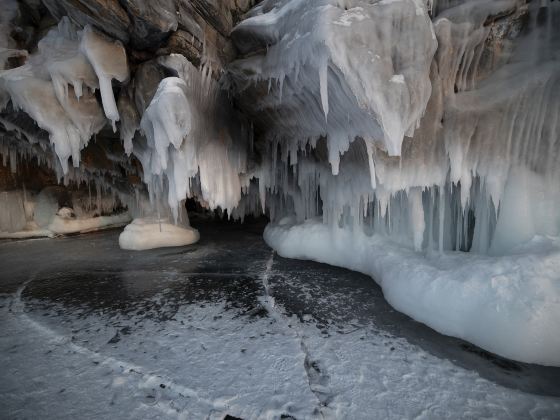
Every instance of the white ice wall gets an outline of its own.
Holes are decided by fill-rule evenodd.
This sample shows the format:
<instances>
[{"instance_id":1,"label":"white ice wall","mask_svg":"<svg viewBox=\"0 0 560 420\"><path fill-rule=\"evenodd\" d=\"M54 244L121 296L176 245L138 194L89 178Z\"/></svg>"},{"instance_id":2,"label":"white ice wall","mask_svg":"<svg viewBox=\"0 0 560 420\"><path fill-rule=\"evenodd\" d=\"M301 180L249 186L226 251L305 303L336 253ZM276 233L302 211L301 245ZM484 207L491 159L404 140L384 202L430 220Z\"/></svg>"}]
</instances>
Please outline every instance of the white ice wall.
<instances>
[{"instance_id":1,"label":"white ice wall","mask_svg":"<svg viewBox=\"0 0 560 420\"><path fill-rule=\"evenodd\" d=\"M270 145L260 179L272 195L279 192L286 197L276 203L291 202L287 211L293 211L299 220L319 214L326 223L361 224L385 233L404 244L418 248L457 249L499 254L537 234L558 235L558 173L560 166L558 119L560 107L560 38L554 28L560 19L560 7L556 2L526 3L518 0L448 2L438 6L439 14L431 21L424 3L405 0L376 2L350 1L298 2L294 1L265 1L233 31L233 37L247 57L234 62L230 68L232 88L264 129ZM274 215L284 215L286 210L274 211ZM513 216L523 208L524 216Z\"/></svg>"}]
</instances>

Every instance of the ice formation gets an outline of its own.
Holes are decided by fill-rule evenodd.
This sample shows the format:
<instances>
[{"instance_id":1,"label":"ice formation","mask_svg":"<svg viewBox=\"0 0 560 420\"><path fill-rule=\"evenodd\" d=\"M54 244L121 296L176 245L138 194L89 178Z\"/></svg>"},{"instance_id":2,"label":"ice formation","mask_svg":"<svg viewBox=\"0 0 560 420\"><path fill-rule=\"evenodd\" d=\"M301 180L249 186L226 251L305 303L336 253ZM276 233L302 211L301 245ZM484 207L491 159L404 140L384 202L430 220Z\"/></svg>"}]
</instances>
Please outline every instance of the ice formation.
<instances>
[{"instance_id":1,"label":"ice formation","mask_svg":"<svg viewBox=\"0 0 560 420\"><path fill-rule=\"evenodd\" d=\"M0 208L4 209L0 213L0 232L9 232L22 230L26 226L27 220L25 208L25 200L21 191L5 191L0 193Z\"/></svg>"},{"instance_id":2,"label":"ice formation","mask_svg":"<svg viewBox=\"0 0 560 420\"><path fill-rule=\"evenodd\" d=\"M113 78L123 83L129 77L126 53L122 44L118 41L112 41L95 32L90 26L86 26L82 33L80 47L80 51L87 57L97 76L104 110L106 117L112 121L113 129L116 130L115 122L119 120L119 115L113 92L111 83Z\"/></svg>"},{"instance_id":3,"label":"ice formation","mask_svg":"<svg viewBox=\"0 0 560 420\"><path fill-rule=\"evenodd\" d=\"M119 118L111 85L112 77L123 82L128 76L126 54L122 45L108 41L88 26L80 31L69 19L65 18L39 42L37 52L30 55L25 65L0 72L0 87L8 93L14 107L22 109L34 119L38 125L49 133L51 142L63 168L64 173L68 173L68 161L71 156L74 167L80 163L80 152L88 143L91 137L102 129L106 121L95 96L95 90L100 89L105 114L114 124Z\"/></svg>"},{"instance_id":4,"label":"ice formation","mask_svg":"<svg viewBox=\"0 0 560 420\"><path fill-rule=\"evenodd\" d=\"M272 191L280 191L299 220L322 214L325 223L367 225L405 244L413 243L417 249L454 249L499 254L537 234L558 235L559 219L554 209L560 192L555 184L558 168L558 94L558 37L551 28L558 15L558 5L546 2L546 21L538 20L540 4L529 7L517 1L468 1L442 11L431 23L421 2L404 0L391 2L324 2L268 1L254 9L253 15L236 27L233 35L243 52L260 51L235 62L230 69L235 91L262 124L270 141L271 176L261 178ZM494 18L524 13L529 14L529 29L522 35L514 22L509 29L489 24ZM529 202L521 223L508 211L517 200ZM377 21L376 31L360 30L362 22ZM325 59L330 77L325 77L322 68L312 69ZM269 93L259 99L262 84L269 85ZM343 37L348 30L353 43ZM328 90L320 84L327 79ZM387 115L401 116L400 121Z\"/></svg>"},{"instance_id":5,"label":"ice formation","mask_svg":"<svg viewBox=\"0 0 560 420\"><path fill-rule=\"evenodd\" d=\"M559 366L560 343L548 333L560 319L557 270L560 265L560 251L557 242L560 227L558 122L560 78L559 34L553 29L560 19L560 6L554 2L492 1L432 2L433 21L428 20L428 11L421 2L404 1L356 2L332 2L265 1L234 30L234 38L245 56L231 65L232 88L268 137L268 175L258 178L266 183L271 218L277 221L288 214L294 217L286 226L272 224L265 237L284 256L315 259L369 273L381 284L389 301L398 309L444 333L462 337L487 349L520 360ZM393 66L383 74L372 64L369 68L364 57L372 56ZM360 22L378 19L374 31L360 31ZM334 125L339 114L347 117L338 126L347 137L337 136ZM375 42L362 41L378 31L384 31ZM394 92L409 87L404 100ZM351 42L341 34L350 25ZM398 39L391 43L391 30L398 30ZM423 54L406 53L406 61L399 54L410 49ZM328 65L328 77L320 67L325 61ZM332 38L345 46L334 49ZM397 102L383 101L383 97L398 98ZM324 223L309 222L319 215ZM469 251L473 254L450 253L446 251ZM399 115L402 119L390 119L387 115Z\"/></svg>"},{"instance_id":6,"label":"ice formation","mask_svg":"<svg viewBox=\"0 0 560 420\"><path fill-rule=\"evenodd\" d=\"M329 158L334 176L338 173L340 155L347 151L350 143L358 136L386 150L391 157L400 155L404 135L412 135L419 124L430 95L430 67L437 43L427 12L421 1L375 2L356 1L344 2L322 0L313 2L297 1L265 1L253 9L250 17L239 24L231 35L242 52L247 53L266 47L266 54L252 54L233 63L229 69L231 80L237 92L243 95L253 112L269 129L266 135L271 140L280 139L287 143L292 157L308 143L315 144L320 137L327 137ZM268 89L268 95L262 98L263 89Z\"/></svg>"},{"instance_id":7,"label":"ice formation","mask_svg":"<svg viewBox=\"0 0 560 420\"><path fill-rule=\"evenodd\" d=\"M144 141L134 144L133 153L141 162L144 169L144 181L147 185L152 198L167 197L167 202L176 222L182 202L188 197L196 196L206 207L214 209L219 207L230 212L238 205L247 169L248 134L242 120L236 119L229 103L214 81L200 72L182 56L173 55L160 60L160 65L174 71L178 77L163 78L141 118L140 128L145 137Z\"/></svg>"}]
</instances>

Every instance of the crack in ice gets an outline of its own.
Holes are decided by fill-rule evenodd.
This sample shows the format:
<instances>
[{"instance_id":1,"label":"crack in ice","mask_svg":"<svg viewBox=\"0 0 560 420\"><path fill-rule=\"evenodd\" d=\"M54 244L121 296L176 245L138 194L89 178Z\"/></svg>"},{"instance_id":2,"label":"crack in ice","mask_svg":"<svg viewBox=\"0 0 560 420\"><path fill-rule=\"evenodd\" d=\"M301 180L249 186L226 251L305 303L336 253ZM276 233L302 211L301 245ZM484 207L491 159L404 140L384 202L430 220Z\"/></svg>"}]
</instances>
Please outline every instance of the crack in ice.
<instances>
[{"instance_id":1,"label":"crack in ice","mask_svg":"<svg viewBox=\"0 0 560 420\"><path fill-rule=\"evenodd\" d=\"M335 397L327 387L328 376L324 375L318 365L318 361L313 359L306 343L304 334L297 326L290 322L284 313L277 307L274 296L272 296L269 280L272 270L275 252L273 251L266 263L265 270L261 276L261 280L264 290L264 294L259 300L268 313L276 322L280 326L291 334L299 343L300 350L304 357L304 361L303 365L310 391L316 398L318 405L317 411L321 418L331 418L325 411L328 410L328 404Z\"/></svg>"}]
</instances>

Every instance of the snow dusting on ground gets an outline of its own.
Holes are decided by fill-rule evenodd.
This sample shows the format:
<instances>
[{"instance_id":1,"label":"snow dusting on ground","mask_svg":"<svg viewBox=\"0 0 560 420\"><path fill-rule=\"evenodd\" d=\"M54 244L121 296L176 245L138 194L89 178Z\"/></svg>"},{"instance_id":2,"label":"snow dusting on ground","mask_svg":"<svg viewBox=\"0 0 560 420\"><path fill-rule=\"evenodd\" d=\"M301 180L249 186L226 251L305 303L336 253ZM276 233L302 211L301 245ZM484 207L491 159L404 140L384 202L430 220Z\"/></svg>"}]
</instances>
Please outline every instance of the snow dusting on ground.
<instances>
[{"instance_id":1,"label":"snow dusting on ground","mask_svg":"<svg viewBox=\"0 0 560 420\"><path fill-rule=\"evenodd\" d=\"M227 227L216 232L203 230L201 243L184 248L171 248L137 253L118 249L115 231L62 239L0 243L0 257L3 275L0 287L0 389L2 411L5 418L141 418L222 419L227 415L246 419L277 418L417 419L452 418L558 418L560 400L559 373L553 369L486 359L471 363L478 355L460 350L467 344L438 334L394 311L384 302L374 282L359 274L319 264L282 259L265 246L259 236ZM486 379L493 376L513 383L512 389ZM544 381L543 369L549 369L549 379ZM530 393L513 389L526 387Z\"/></svg>"}]
</instances>

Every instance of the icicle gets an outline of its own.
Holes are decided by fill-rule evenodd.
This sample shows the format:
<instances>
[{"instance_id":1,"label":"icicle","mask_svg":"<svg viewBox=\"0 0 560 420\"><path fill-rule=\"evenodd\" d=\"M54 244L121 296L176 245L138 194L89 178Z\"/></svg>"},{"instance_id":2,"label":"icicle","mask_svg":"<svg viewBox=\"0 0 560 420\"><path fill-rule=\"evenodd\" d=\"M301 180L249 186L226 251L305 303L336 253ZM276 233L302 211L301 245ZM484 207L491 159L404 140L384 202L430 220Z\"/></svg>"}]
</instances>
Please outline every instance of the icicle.
<instances>
[{"instance_id":1,"label":"icicle","mask_svg":"<svg viewBox=\"0 0 560 420\"><path fill-rule=\"evenodd\" d=\"M319 66L319 72L320 94L322 107L325 118L326 122L329 111L328 84L328 63L324 63L326 64Z\"/></svg>"}]
</instances>

